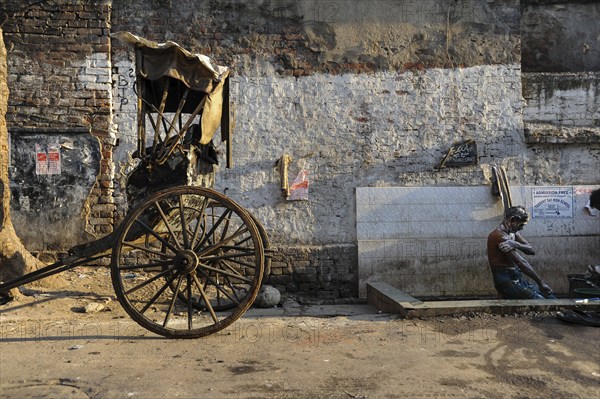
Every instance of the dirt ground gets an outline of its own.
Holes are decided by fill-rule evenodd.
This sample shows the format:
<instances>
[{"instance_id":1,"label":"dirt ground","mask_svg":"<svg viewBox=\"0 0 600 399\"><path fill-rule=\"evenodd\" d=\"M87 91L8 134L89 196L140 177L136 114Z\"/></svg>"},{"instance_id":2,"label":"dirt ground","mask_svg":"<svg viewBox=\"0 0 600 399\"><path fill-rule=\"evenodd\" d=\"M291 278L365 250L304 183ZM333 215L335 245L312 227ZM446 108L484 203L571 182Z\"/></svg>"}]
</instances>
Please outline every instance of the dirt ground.
<instances>
[{"instance_id":1,"label":"dirt ground","mask_svg":"<svg viewBox=\"0 0 600 399\"><path fill-rule=\"evenodd\" d=\"M122 310L113 293L108 268L78 268L63 274L68 285L58 290L32 290L25 296L0 308L0 398L20 398L323 398L600 398L600 329L563 323L551 313L504 316L477 314L419 320L404 320L393 315L381 314L366 305L347 305L339 307L319 307L315 313L315 306L304 306L288 299L278 313L252 309L226 330L198 340L171 340L154 335L135 324ZM102 305L86 313L82 309L90 303ZM284 312L290 305L296 312ZM308 317L307 313L323 316Z\"/></svg>"}]
</instances>

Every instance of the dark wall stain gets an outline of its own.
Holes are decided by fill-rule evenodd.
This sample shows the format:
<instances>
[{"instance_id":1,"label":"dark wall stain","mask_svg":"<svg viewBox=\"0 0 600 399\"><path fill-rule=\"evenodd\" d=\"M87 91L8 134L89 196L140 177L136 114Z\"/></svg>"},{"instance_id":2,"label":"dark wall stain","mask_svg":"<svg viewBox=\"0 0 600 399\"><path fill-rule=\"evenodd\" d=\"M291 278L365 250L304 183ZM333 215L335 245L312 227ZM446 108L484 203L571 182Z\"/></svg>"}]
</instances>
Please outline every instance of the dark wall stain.
<instances>
[{"instance_id":1,"label":"dark wall stain","mask_svg":"<svg viewBox=\"0 0 600 399\"><path fill-rule=\"evenodd\" d=\"M219 62L232 67L240 74L253 74L261 64L272 64L280 75L302 76L317 73L357 73L384 70L401 70L440 67L464 67L489 64L511 64L520 62L518 0L426 0L418 1L374 0L216 0L205 2L194 0L182 0L159 7L149 0L113 0L112 31L126 30L159 42L174 40L195 52L209 54Z\"/></svg>"},{"instance_id":2,"label":"dark wall stain","mask_svg":"<svg viewBox=\"0 0 600 399\"><path fill-rule=\"evenodd\" d=\"M521 35L522 39L522 70L530 72L573 72L600 71L600 26L598 22L600 17L600 4L596 1L543 2L527 0L522 3Z\"/></svg>"},{"instance_id":3,"label":"dark wall stain","mask_svg":"<svg viewBox=\"0 0 600 399\"><path fill-rule=\"evenodd\" d=\"M55 131L48 132L43 129L32 131L10 131L10 165L11 215L16 232L27 248L33 251L44 251L63 250L72 246L89 240L85 233L85 203L100 171L100 150L98 140L85 129L75 133L66 129L63 133ZM61 174L36 174L36 143L41 152L56 144L60 150Z\"/></svg>"}]
</instances>

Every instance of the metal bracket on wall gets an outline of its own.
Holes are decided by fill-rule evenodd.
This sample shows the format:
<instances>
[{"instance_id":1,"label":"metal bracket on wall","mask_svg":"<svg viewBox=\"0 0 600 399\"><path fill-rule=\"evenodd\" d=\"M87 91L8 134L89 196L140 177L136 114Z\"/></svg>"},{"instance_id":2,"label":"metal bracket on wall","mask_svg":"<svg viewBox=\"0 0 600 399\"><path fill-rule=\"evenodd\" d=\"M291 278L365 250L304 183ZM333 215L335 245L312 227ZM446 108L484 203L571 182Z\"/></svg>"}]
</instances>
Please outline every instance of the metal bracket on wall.
<instances>
[{"instance_id":1,"label":"metal bracket on wall","mask_svg":"<svg viewBox=\"0 0 600 399\"><path fill-rule=\"evenodd\" d=\"M292 157L288 154L284 154L277 162L279 167L282 196L285 198L288 198L290 194L288 178L288 169L289 165L292 161Z\"/></svg>"}]
</instances>

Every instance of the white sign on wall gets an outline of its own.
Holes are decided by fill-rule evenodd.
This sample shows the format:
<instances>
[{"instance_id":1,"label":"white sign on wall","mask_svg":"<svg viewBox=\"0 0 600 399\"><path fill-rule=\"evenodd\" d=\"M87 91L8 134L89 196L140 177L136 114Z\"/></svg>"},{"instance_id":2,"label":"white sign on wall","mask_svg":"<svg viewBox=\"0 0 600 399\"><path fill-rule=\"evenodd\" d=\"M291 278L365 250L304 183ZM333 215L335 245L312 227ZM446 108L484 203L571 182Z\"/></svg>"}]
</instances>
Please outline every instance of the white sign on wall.
<instances>
[{"instance_id":1,"label":"white sign on wall","mask_svg":"<svg viewBox=\"0 0 600 399\"><path fill-rule=\"evenodd\" d=\"M532 188L532 218L573 218L573 191L572 187L544 187L540 188Z\"/></svg>"}]
</instances>

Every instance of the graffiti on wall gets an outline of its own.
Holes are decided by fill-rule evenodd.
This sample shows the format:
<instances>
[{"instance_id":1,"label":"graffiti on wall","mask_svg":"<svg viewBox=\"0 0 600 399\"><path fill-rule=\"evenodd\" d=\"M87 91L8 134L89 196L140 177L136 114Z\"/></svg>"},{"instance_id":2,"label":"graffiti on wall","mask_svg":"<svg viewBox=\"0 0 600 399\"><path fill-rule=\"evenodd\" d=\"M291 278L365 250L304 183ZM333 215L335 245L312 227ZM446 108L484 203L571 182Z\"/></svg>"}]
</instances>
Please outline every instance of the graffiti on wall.
<instances>
[{"instance_id":1,"label":"graffiti on wall","mask_svg":"<svg viewBox=\"0 0 600 399\"><path fill-rule=\"evenodd\" d=\"M115 66L112 70L116 92L117 105L116 109L123 111L127 109L132 97L134 87L135 77L134 68L129 66L121 67Z\"/></svg>"}]
</instances>

